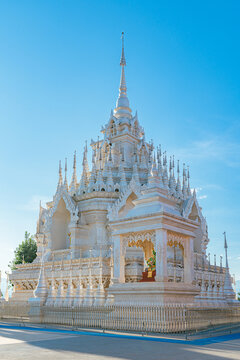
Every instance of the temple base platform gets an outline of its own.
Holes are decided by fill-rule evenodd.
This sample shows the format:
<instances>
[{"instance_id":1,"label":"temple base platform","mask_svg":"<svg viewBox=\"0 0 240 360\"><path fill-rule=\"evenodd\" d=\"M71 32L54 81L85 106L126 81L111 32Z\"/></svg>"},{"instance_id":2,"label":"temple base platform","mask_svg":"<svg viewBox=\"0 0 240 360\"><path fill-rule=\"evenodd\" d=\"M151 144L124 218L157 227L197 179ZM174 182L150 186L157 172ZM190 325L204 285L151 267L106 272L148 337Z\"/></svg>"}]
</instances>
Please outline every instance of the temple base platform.
<instances>
[{"instance_id":1,"label":"temple base platform","mask_svg":"<svg viewBox=\"0 0 240 360\"><path fill-rule=\"evenodd\" d=\"M114 297L114 305L150 305L177 304L193 304L195 297L199 294L199 290L195 286L191 284L170 282L159 282L154 281L150 282L122 283L115 283L109 287L108 294L113 295Z\"/></svg>"}]
</instances>

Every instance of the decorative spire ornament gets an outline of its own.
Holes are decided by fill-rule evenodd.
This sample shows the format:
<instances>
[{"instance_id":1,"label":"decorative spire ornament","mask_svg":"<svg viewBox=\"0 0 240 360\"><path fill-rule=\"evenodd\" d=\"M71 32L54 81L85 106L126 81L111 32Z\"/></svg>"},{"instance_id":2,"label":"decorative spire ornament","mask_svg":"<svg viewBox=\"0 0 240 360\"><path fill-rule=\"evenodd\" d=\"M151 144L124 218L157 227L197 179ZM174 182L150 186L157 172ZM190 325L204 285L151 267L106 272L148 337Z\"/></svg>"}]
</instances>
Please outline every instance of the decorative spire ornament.
<instances>
[{"instance_id":1,"label":"decorative spire ornament","mask_svg":"<svg viewBox=\"0 0 240 360\"><path fill-rule=\"evenodd\" d=\"M40 227L41 223L41 217L43 208L42 208L41 204L41 200L40 199L39 208L39 215L37 223L36 233L39 234L41 231L41 225Z\"/></svg>"},{"instance_id":2,"label":"decorative spire ornament","mask_svg":"<svg viewBox=\"0 0 240 360\"><path fill-rule=\"evenodd\" d=\"M225 255L226 267L224 281L224 295L227 299L227 300L232 302L235 301L237 302L237 300L235 300L235 294L233 290L232 283L231 274L230 276L228 261L228 256L227 251L228 247L227 243L226 232L223 233L224 237L224 241Z\"/></svg>"},{"instance_id":3,"label":"decorative spire ornament","mask_svg":"<svg viewBox=\"0 0 240 360\"><path fill-rule=\"evenodd\" d=\"M124 155L124 150L123 148L122 155L122 159L120 160L119 169L120 185L121 191L124 192L127 186L126 176L125 173L124 166L125 162Z\"/></svg>"},{"instance_id":4,"label":"decorative spire ornament","mask_svg":"<svg viewBox=\"0 0 240 360\"><path fill-rule=\"evenodd\" d=\"M172 165L172 172L173 184L174 192L176 192L176 186L175 171L175 158L173 154Z\"/></svg>"},{"instance_id":5,"label":"decorative spire ornament","mask_svg":"<svg viewBox=\"0 0 240 360\"><path fill-rule=\"evenodd\" d=\"M83 169L81 178L78 190L78 194L82 195L83 194L87 191L87 187L89 171L87 156L87 141L84 149L82 165L83 167Z\"/></svg>"},{"instance_id":6,"label":"decorative spire ornament","mask_svg":"<svg viewBox=\"0 0 240 360\"><path fill-rule=\"evenodd\" d=\"M96 185L97 191L103 191L107 190L104 188L106 187L104 182L102 174L102 170L100 169L99 169L97 174Z\"/></svg>"},{"instance_id":7,"label":"decorative spire ornament","mask_svg":"<svg viewBox=\"0 0 240 360\"><path fill-rule=\"evenodd\" d=\"M67 158L65 158L65 176L64 185L67 191L68 191L68 187L67 176Z\"/></svg>"},{"instance_id":8,"label":"decorative spire ornament","mask_svg":"<svg viewBox=\"0 0 240 360\"><path fill-rule=\"evenodd\" d=\"M63 179L62 178L62 173L61 160L59 162L59 176L58 187L62 186Z\"/></svg>"},{"instance_id":9,"label":"decorative spire ornament","mask_svg":"<svg viewBox=\"0 0 240 360\"><path fill-rule=\"evenodd\" d=\"M92 157L92 169L89 181L88 188L88 192L92 192L92 191L94 187L94 185L96 181L96 176L97 176L96 172L96 168L95 157Z\"/></svg>"},{"instance_id":10,"label":"decorative spire ornament","mask_svg":"<svg viewBox=\"0 0 240 360\"><path fill-rule=\"evenodd\" d=\"M45 269L44 254L44 250L43 248L42 254L41 263L38 281L38 284L34 292L34 297L40 299L41 304L44 304L48 295L48 287L46 278L45 273Z\"/></svg>"},{"instance_id":11,"label":"decorative spire ornament","mask_svg":"<svg viewBox=\"0 0 240 360\"><path fill-rule=\"evenodd\" d=\"M134 179L136 183L137 184L139 185L140 183L138 170L137 155L136 153L135 156L135 160L133 166L132 180L133 179Z\"/></svg>"},{"instance_id":12,"label":"decorative spire ornament","mask_svg":"<svg viewBox=\"0 0 240 360\"><path fill-rule=\"evenodd\" d=\"M158 168L158 174L160 187L163 187L163 174L162 163L162 159L161 146L160 144L157 150L157 154Z\"/></svg>"},{"instance_id":13,"label":"decorative spire ornament","mask_svg":"<svg viewBox=\"0 0 240 360\"><path fill-rule=\"evenodd\" d=\"M226 236L226 232L223 233L224 237L224 244L225 254L226 268L227 269L229 268L228 261L228 257L227 250L228 248Z\"/></svg>"},{"instance_id":14,"label":"decorative spire ornament","mask_svg":"<svg viewBox=\"0 0 240 360\"><path fill-rule=\"evenodd\" d=\"M153 158L152 166L151 170L148 176L148 187L151 188L155 188L160 186L160 183L158 173L156 161L156 159L155 152Z\"/></svg>"},{"instance_id":15,"label":"decorative spire ornament","mask_svg":"<svg viewBox=\"0 0 240 360\"><path fill-rule=\"evenodd\" d=\"M181 184L180 177L180 172L179 161L178 159L177 172L177 180L176 191L176 195L178 198L182 198Z\"/></svg>"},{"instance_id":16,"label":"decorative spire ornament","mask_svg":"<svg viewBox=\"0 0 240 360\"><path fill-rule=\"evenodd\" d=\"M174 177L174 169L173 171L174 165L174 158L170 157L169 170L169 187L171 195L175 196L176 192L176 184L174 180L175 180Z\"/></svg>"},{"instance_id":17,"label":"decorative spire ornament","mask_svg":"<svg viewBox=\"0 0 240 360\"><path fill-rule=\"evenodd\" d=\"M172 158L170 155L169 166L169 183L170 183L172 176Z\"/></svg>"},{"instance_id":18,"label":"decorative spire ornament","mask_svg":"<svg viewBox=\"0 0 240 360\"><path fill-rule=\"evenodd\" d=\"M125 76L125 70L126 62L124 50L124 34L122 31L122 51L120 63L121 69L121 77L119 90L119 94L114 112L114 116L118 118L131 118L131 110L129 106L129 101L127 95L127 90Z\"/></svg>"},{"instance_id":19,"label":"decorative spire ornament","mask_svg":"<svg viewBox=\"0 0 240 360\"><path fill-rule=\"evenodd\" d=\"M189 167L188 165L187 178L187 195L190 196L191 196L190 180L190 176Z\"/></svg>"},{"instance_id":20,"label":"decorative spire ornament","mask_svg":"<svg viewBox=\"0 0 240 360\"><path fill-rule=\"evenodd\" d=\"M158 176L157 165L156 160L156 156L154 151L154 154L153 159L151 172L152 176L156 176L154 177Z\"/></svg>"},{"instance_id":21,"label":"decorative spire ornament","mask_svg":"<svg viewBox=\"0 0 240 360\"><path fill-rule=\"evenodd\" d=\"M187 188L186 179L186 175L185 162L183 165L183 178L182 189L183 199L185 200L187 197Z\"/></svg>"},{"instance_id":22,"label":"decorative spire ornament","mask_svg":"<svg viewBox=\"0 0 240 360\"><path fill-rule=\"evenodd\" d=\"M76 163L76 151L74 152L73 167L73 172L71 181L70 186L70 192L72 196L76 191L77 187L77 180Z\"/></svg>"},{"instance_id":23,"label":"decorative spire ornament","mask_svg":"<svg viewBox=\"0 0 240 360\"><path fill-rule=\"evenodd\" d=\"M168 191L168 177L167 162L167 155L165 150L163 158L163 164L164 168L163 173L163 180L164 186Z\"/></svg>"},{"instance_id":24,"label":"decorative spire ornament","mask_svg":"<svg viewBox=\"0 0 240 360\"><path fill-rule=\"evenodd\" d=\"M84 150L83 159L83 164L82 164L84 169L87 175L89 173L89 169L87 155L88 150L87 147L87 141L86 141Z\"/></svg>"},{"instance_id":25,"label":"decorative spire ornament","mask_svg":"<svg viewBox=\"0 0 240 360\"><path fill-rule=\"evenodd\" d=\"M109 163L107 166L107 182L106 180L107 186L107 190L110 192L114 191L114 184L112 174L112 169Z\"/></svg>"}]
</instances>

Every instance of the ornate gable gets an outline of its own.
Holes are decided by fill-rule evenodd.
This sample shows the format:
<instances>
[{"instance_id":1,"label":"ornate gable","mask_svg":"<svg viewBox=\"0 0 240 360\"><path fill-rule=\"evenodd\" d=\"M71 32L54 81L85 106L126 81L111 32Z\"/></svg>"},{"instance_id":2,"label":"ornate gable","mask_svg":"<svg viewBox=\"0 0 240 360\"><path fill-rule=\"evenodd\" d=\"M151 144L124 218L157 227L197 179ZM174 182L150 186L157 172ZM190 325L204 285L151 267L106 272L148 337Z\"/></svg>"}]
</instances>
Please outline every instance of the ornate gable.
<instances>
[{"instance_id":1,"label":"ornate gable","mask_svg":"<svg viewBox=\"0 0 240 360\"><path fill-rule=\"evenodd\" d=\"M78 208L75 203L75 202L69 194L64 186L60 186L62 187L59 187L54 197L53 201L52 206L45 214L45 225L44 227L46 232L50 230L52 222L52 217L56 211L60 200L61 200L62 198L65 203L66 207L70 214L70 220L73 224L77 222L79 218L78 213Z\"/></svg>"},{"instance_id":2,"label":"ornate gable","mask_svg":"<svg viewBox=\"0 0 240 360\"><path fill-rule=\"evenodd\" d=\"M196 193L194 190L193 196L184 201L183 205L182 216L185 218L194 220L198 221L197 216L199 219L199 223L202 233L202 245L205 250L209 241L208 234L208 229L206 220L202 214L202 212L196 197Z\"/></svg>"},{"instance_id":3,"label":"ornate gable","mask_svg":"<svg viewBox=\"0 0 240 360\"><path fill-rule=\"evenodd\" d=\"M135 180L133 179L132 179L127 187L125 191L120 197L112 206L108 208L108 219L111 221L115 219L119 216L119 213L124 206L126 205L127 201L132 194L135 194L135 197L138 198L141 194L141 186L137 184Z\"/></svg>"}]
</instances>

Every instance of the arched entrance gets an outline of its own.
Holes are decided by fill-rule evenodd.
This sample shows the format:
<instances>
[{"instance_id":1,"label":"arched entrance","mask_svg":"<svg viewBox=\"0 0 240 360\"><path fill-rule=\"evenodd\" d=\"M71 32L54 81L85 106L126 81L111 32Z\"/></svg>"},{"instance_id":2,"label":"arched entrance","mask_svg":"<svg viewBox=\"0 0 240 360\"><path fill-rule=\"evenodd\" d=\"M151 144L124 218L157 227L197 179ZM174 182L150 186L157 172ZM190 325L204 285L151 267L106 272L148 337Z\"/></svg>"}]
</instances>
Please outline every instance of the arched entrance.
<instances>
[{"instance_id":1,"label":"arched entrance","mask_svg":"<svg viewBox=\"0 0 240 360\"><path fill-rule=\"evenodd\" d=\"M70 239L69 228L68 226L70 222L70 212L67 210L66 205L63 199L62 198L59 202L56 210L52 217L51 235L52 243L52 250L58 250L65 249L70 247Z\"/></svg>"}]
</instances>

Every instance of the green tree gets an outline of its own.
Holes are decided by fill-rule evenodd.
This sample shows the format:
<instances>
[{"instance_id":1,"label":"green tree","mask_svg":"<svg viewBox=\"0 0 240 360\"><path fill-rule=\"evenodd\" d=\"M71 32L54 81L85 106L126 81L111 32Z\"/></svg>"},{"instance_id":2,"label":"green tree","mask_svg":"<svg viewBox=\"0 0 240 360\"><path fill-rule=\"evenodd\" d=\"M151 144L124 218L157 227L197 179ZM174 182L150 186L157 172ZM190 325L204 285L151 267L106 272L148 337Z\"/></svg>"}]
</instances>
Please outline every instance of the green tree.
<instances>
[{"instance_id":1,"label":"green tree","mask_svg":"<svg viewBox=\"0 0 240 360\"><path fill-rule=\"evenodd\" d=\"M240 302L240 291L238 294L238 299Z\"/></svg>"},{"instance_id":2,"label":"green tree","mask_svg":"<svg viewBox=\"0 0 240 360\"><path fill-rule=\"evenodd\" d=\"M27 263L31 263L36 258L37 254L37 245L35 240L34 240L32 235L26 231L25 232L25 238L23 242L18 246L14 252L14 259L10 262L9 266L11 270L15 270L17 264Z\"/></svg>"}]
</instances>

